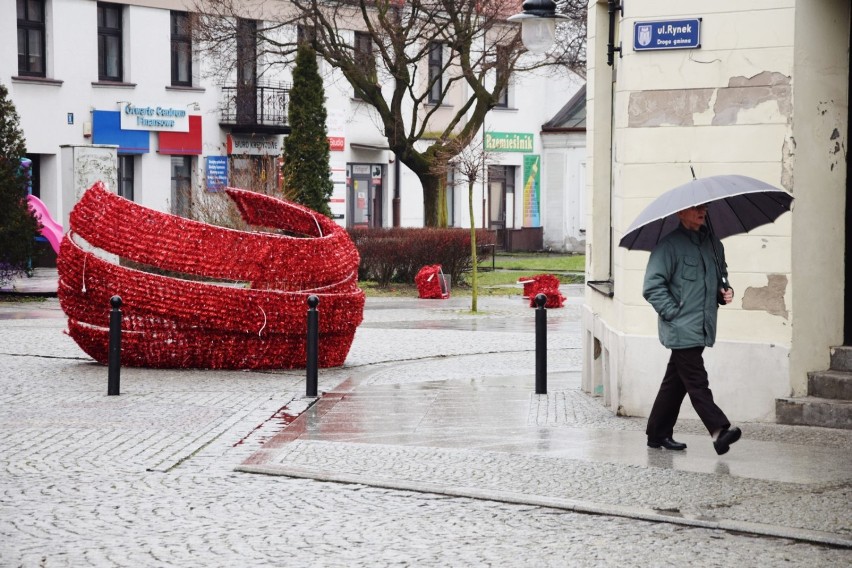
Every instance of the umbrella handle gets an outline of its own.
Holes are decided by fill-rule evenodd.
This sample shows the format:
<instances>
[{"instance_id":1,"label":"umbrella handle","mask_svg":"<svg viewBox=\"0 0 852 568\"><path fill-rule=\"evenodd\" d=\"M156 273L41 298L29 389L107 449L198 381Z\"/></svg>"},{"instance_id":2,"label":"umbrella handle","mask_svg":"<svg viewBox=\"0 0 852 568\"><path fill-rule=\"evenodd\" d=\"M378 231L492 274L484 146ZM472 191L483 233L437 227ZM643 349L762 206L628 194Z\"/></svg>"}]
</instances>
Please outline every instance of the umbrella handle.
<instances>
[{"instance_id":1,"label":"umbrella handle","mask_svg":"<svg viewBox=\"0 0 852 568\"><path fill-rule=\"evenodd\" d=\"M726 277L722 271L714 239L714 233L713 231L709 213L705 213L705 220L708 228L710 241L717 270L720 277L723 289L727 290L731 288Z\"/></svg>"}]
</instances>

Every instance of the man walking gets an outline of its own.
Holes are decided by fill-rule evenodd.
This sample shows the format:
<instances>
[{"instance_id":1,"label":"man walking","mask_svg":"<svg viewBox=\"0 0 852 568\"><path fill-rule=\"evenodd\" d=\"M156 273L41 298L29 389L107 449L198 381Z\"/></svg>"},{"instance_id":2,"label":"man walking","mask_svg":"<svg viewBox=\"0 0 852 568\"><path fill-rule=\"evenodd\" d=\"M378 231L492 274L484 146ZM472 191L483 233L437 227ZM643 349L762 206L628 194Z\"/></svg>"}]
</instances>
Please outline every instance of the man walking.
<instances>
[{"instance_id":1,"label":"man walking","mask_svg":"<svg viewBox=\"0 0 852 568\"><path fill-rule=\"evenodd\" d=\"M682 401L687 394L698 415L713 438L717 454L722 455L741 437L741 429L732 426L724 413L714 402L702 356L705 347L712 347L715 341L718 306L733 302L733 290L722 285L727 279L724 249L720 241L710 234L705 224L707 205L697 205L678 212L679 226L660 241L651 254L644 279L643 296L657 311L659 339L671 352L669 363L648 420L646 431L649 447L680 451L686 449L686 444L673 440L673 431ZM718 257L718 264L714 253L714 244Z\"/></svg>"}]
</instances>

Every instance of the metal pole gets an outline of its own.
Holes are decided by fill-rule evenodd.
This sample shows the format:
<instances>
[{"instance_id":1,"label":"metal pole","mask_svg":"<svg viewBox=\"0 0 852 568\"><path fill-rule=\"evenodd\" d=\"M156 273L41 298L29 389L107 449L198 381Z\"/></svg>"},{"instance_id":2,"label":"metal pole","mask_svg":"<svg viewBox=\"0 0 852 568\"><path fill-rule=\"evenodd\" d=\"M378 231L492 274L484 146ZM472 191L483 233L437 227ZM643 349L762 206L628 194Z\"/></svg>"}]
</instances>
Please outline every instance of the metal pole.
<instances>
[{"instance_id":1,"label":"metal pole","mask_svg":"<svg viewBox=\"0 0 852 568\"><path fill-rule=\"evenodd\" d=\"M536 338L536 366L535 389L536 394L547 394L547 359L546 318L546 310L545 306L547 299L545 294L540 293L535 296L536 310L535 332Z\"/></svg>"},{"instance_id":2,"label":"metal pole","mask_svg":"<svg viewBox=\"0 0 852 568\"><path fill-rule=\"evenodd\" d=\"M318 379L318 314L317 307L319 303L319 298L315 295L310 295L307 300L309 308L307 316L307 343L306 384L306 397L317 397Z\"/></svg>"},{"instance_id":3,"label":"metal pole","mask_svg":"<svg viewBox=\"0 0 852 568\"><path fill-rule=\"evenodd\" d=\"M120 308L122 304L121 298L116 295L109 300L112 308L110 312L109 329L108 368L108 395L120 395L120 389L121 326L122 314Z\"/></svg>"}]
</instances>

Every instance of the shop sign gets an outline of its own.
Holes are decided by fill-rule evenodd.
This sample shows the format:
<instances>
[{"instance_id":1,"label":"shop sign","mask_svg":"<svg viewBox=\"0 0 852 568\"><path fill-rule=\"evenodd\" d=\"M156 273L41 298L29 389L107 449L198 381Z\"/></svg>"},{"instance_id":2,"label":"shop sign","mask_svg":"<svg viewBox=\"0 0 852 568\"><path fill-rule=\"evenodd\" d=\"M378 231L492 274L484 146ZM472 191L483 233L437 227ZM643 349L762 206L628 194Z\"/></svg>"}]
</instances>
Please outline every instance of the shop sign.
<instances>
[{"instance_id":1,"label":"shop sign","mask_svg":"<svg viewBox=\"0 0 852 568\"><path fill-rule=\"evenodd\" d=\"M492 132L486 132L484 140L484 150L487 152L532 152L534 148L534 137L532 133Z\"/></svg>"},{"instance_id":2,"label":"shop sign","mask_svg":"<svg viewBox=\"0 0 852 568\"><path fill-rule=\"evenodd\" d=\"M227 156L206 156L206 186L208 191L218 191L228 184L228 160Z\"/></svg>"},{"instance_id":3,"label":"shop sign","mask_svg":"<svg viewBox=\"0 0 852 568\"><path fill-rule=\"evenodd\" d=\"M189 132L189 114L185 106L138 105L123 101L120 105L120 124L122 130L139 130L185 132Z\"/></svg>"},{"instance_id":4,"label":"shop sign","mask_svg":"<svg viewBox=\"0 0 852 568\"><path fill-rule=\"evenodd\" d=\"M639 51L646 50L691 49L700 48L700 26L702 18L693 19L662 21L634 22L634 50Z\"/></svg>"},{"instance_id":5,"label":"shop sign","mask_svg":"<svg viewBox=\"0 0 852 568\"><path fill-rule=\"evenodd\" d=\"M345 147L345 138L341 136L328 136L329 148L330 151L344 151Z\"/></svg>"},{"instance_id":6,"label":"shop sign","mask_svg":"<svg viewBox=\"0 0 852 568\"><path fill-rule=\"evenodd\" d=\"M253 135L245 136L243 135L228 135L227 142L228 155L257 155L278 156L282 154L282 136L274 135Z\"/></svg>"}]
</instances>

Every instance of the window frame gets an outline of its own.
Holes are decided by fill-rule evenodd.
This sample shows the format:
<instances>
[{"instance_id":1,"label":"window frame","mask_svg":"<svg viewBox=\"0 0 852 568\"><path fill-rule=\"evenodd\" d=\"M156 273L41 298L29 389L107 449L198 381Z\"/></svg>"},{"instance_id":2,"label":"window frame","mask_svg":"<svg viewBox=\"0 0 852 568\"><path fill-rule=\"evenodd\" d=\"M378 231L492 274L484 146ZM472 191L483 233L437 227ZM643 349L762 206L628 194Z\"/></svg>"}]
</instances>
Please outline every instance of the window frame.
<instances>
[{"instance_id":1,"label":"window frame","mask_svg":"<svg viewBox=\"0 0 852 568\"><path fill-rule=\"evenodd\" d=\"M506 46L497 46L497 58L495 72L496 76L494 81L499 82L503 77L504 73L507 73L508 61L510 54L510 49ZM495 107L500 108L509 108L509 90L511 78L507 79L505 90L504 88L498 95Z\"/></svg>"},{"instance_id":2,"label":"window frame","mask_svg":"<svg viewBox=\"0 0 852 568\"><path fill-rule=\"evenodd\" d=\"M118 154L117 159L118 163L117 172L117 194L131 201L135 201L135 160L136 156L133 154Z\"/></svg>"},{"instance_id":3,"label":"window frame","mask_svg":"<svg viewBox=\"0 0 852 568\"><path fill-rule=\"evenodd\" d=\"M172 213L179 216L187 218L191 218L193 205L193 185L194 161L192 156L182 155L172 155L170 158L170 175L172 206ZM187 175L179 175L184 172Z\"/></svg>"},{"instance_id":4,"label":"window frame","mask_svg":"<svg viewBox=\"0 0 852 568\"><path fill-rule=\"evenodd\" d=\"M170 33L171 85L189 87L193 86L193 52L191 26L191 13L171 10L170 15ZM188 79L180 79L182 70ZM180 61L183 53L186 57L185 62Z\"/></svg>"},{"instance_id":5,"label":"window frame","mask_svg":"<svg viewBox=\"0 0 852 568\"><path fill-rule=\"evenodd\" d=\"M427 61L428 63L428 80L429 90L427 100L429 104L440 104L443 93L443 68L444 60L443 56L444 44L440 42L429 41Z\"/></svg>"},{"instance_id":6,"label":"window frame","mask_svg":"<svg viewBox=\"0 0 852 568\"><path fill-rule=\"evenodd\" d=\"M375 59L372 36L366 32L355 31L353 42L353 58L358 65L373 72L375 71ZM361 100L362 98L357 89L353 89L353 98Z\"/></svg>"},{"instance_id":7,"label":"window frame","mask_svg":"<svg viewBox=\"0 0 852 568\"><path fill-rule=\"evenodd\" d=\"M46 42L46 0L17 0L16 4L17 20L18 64L18 76L35 77L46 77L47 65ZM34 32L38 34L38 47L40 51L41 71L33 70L33 51L31 43L31 35ZM32 19L30 8L33 2L40 6L40 20ZM22 38L25 44L24 53L20 51ZM23 14L19 11L23 8Z\"/></svg>"},{"instance_id":8,"label":"window frame","mask_svg":"<svg viewBox=\"0 0 852 568\"><path fill-rule=\"evenodd\" d=\"M123 6L117 4L98 2L97 7L98 60L98 77L99 81L123 82ZM117 67L117 74L110 76L107 66L107 60L115 58ZM107 25L107 13L117 14L117 27ZM117 53L112 54L109 40L117 37Z\"/></svg>"},{"instance_id":9,"label":"window frame","mask_svg":"<svg viewBox=\"0 0 852 568\"><path fill-rule=\"evenodd\" d=\"M303 24L297 24L297 43L308 43L312 48L316 49L316 37L317 35L315 26Z\"/></svg>"}]
</instances>

